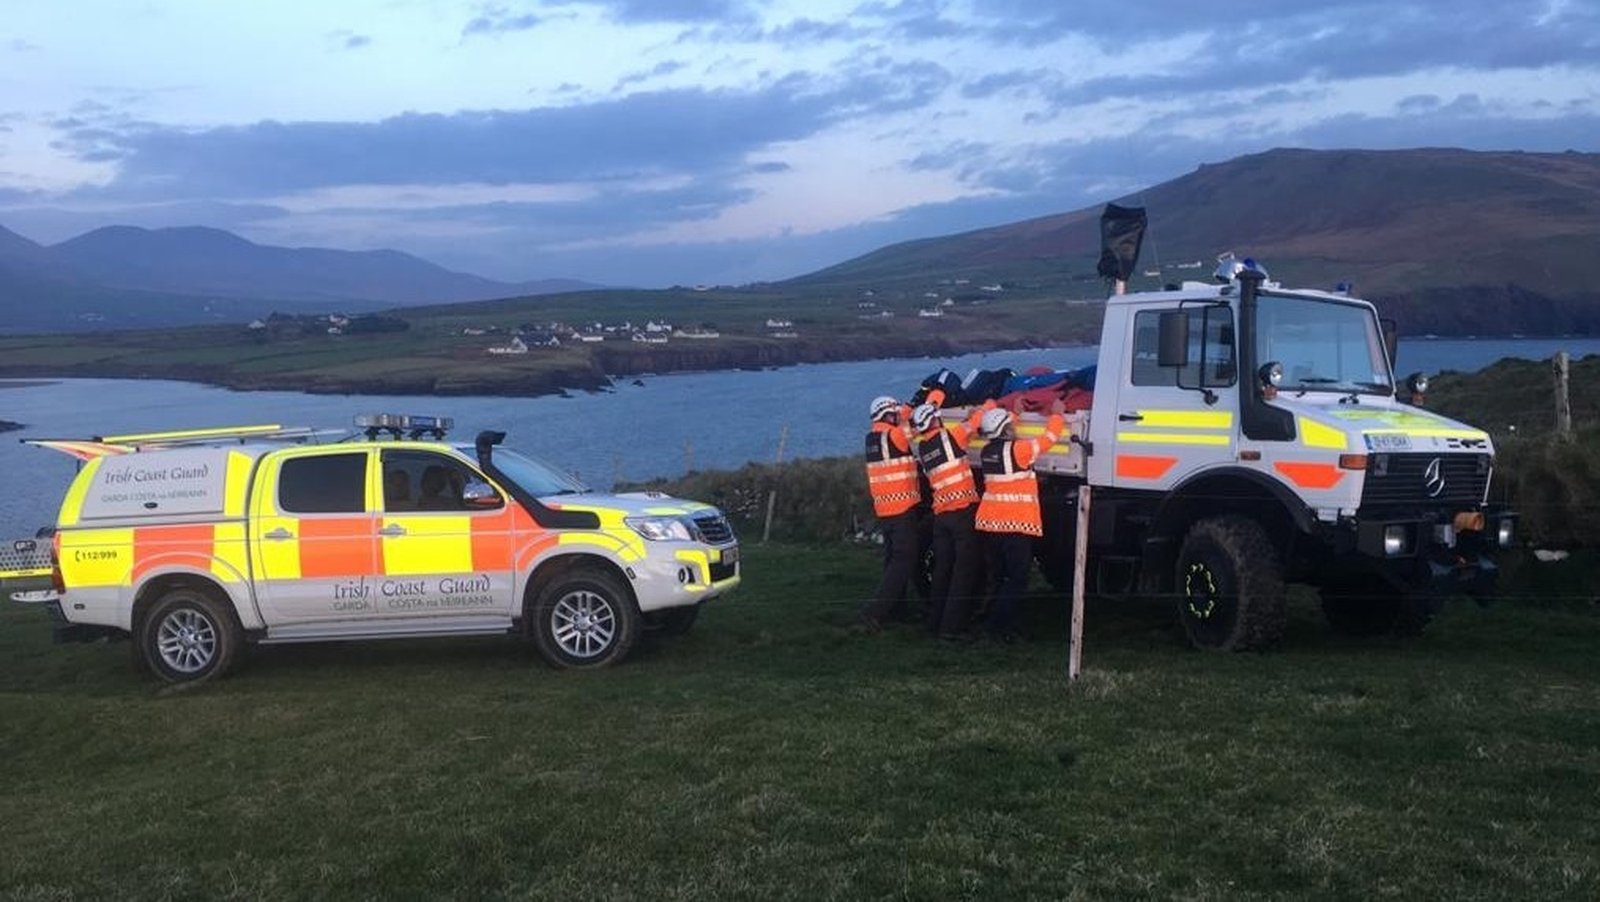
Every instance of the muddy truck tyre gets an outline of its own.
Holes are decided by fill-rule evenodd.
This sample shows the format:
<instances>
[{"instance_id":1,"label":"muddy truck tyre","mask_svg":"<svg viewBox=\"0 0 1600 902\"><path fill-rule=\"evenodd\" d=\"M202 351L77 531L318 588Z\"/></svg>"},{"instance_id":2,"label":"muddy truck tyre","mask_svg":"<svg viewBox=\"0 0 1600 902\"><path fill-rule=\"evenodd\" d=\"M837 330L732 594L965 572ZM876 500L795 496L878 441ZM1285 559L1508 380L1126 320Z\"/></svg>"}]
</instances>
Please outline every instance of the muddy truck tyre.
<instances>
[{"instance_id":1,"label":"muddy truck tyre","mask_svg":"<svg viewBox=\"0 0 1600 902\"><path fill-rule=\"evenodd\" d=\"M1201 519L1191 526L1179 551L1175 575L1179 620L1189 641L1198 648L1217 651L1259 650L1270 647L1281 638L1286 620L1286 591L1279 554L1258 522L1240 515L1225 515Z\"/></svg>"}]
</instances>

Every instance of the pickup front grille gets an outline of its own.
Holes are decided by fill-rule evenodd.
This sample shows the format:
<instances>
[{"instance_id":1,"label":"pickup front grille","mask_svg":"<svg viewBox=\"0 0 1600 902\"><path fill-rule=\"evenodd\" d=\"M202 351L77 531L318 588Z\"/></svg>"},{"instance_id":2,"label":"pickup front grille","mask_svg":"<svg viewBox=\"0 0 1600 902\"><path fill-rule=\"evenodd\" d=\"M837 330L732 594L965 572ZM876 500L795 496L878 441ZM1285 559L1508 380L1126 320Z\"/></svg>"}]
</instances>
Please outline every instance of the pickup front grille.
<instances>
[{"instance_id":1,"label":"pickup front grille","mask_svg":"<svg viewBox=\"0 0 1600 902\"><path fill-rule=\"evenodd\" d=\"M1380 453L1369 456L1361 503L1363 507L1402 506L1474 506L1484 501L1490 474L1486 456L1478 454Z\"/></svg>"},{"instance_id":2,"label":"pickup front grille","mask_svg":"<svg viewBox=\"0 0 1600 902\"><path fill-rule=\"evenodd\" d=\"M701 538L706 544L719 545L732 541L734 535L732 528L724 517L718 516L703 516L694 518L694 523Z\"/></svg>"}]
</instances>

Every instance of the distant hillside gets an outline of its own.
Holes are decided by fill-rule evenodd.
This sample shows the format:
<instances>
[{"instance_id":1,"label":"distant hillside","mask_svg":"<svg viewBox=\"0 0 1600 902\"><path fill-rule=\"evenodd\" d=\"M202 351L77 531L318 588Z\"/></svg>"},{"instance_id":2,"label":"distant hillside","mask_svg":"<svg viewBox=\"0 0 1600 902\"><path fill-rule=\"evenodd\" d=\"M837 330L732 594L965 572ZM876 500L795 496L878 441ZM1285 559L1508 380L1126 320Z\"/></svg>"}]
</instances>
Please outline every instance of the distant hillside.
<instances>
[{"instance_id":1,"label":"distant hillside","mask_svg":"<svg viewBox=\"0 0 1600 902\"><path fill-rule=\"evenodd\" d=\"M197 227L156 229L115 226L96 230L53 246L42 246L8 230L0 229L0 332L170 326L256 318L276 308L360 311L408 305L443 303L579 290L597 287L571 279L509 284L449 270L413 256L390 250L356 252L315 248L284 248L257 244L224 230Z\"/></svg>"},{"instance_id":2,"label":"distant hillside","mask_svg":"<svg viewBox=\"0 0 1600 902\"><path fill-rule=\"evenodd\" d=\"M1398 151L1277 150L1214 164L1119 201L1147 207L1151 225L1139 268L1159 275L1136 277L1132 288L1149 288L1177 280L1208 277L1217 253L1231 251L1256 257L1285 285L1317 286L1352 280L1361 294L1378 302L1409 331L1448 334L1600 332L1600 154L1489 153L1442 149ZM1026 290L1090 297L1101 290L1095 271L1100 204L1091 208L957 235L898 244L784 284L814 289L826 286L911 290L927 285L990 282Z\"/></svg>"}]
</instances>

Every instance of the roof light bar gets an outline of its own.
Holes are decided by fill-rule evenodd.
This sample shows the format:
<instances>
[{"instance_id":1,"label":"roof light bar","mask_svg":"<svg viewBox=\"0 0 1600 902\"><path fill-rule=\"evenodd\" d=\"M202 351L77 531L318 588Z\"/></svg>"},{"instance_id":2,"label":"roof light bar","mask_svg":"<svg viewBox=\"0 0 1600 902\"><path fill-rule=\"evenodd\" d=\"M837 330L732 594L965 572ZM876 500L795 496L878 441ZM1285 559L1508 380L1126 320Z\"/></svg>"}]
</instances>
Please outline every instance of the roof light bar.
<instances>
[{"instance_id":1,"label":"roof light bar","mask_svg":"<svg viewBox=\"0 0 1600 902\"><path fill-rule=\"evenodd\" d=\"M370 438L385 432L396 438L400 437L403 432L413 438L417 438L423 435L431 435L436 438L443 438L445 433L453 427L453 418L446 417L381 413L355 415L354 420L355 427L365 431Z\"/></svg>"}]
</instances>

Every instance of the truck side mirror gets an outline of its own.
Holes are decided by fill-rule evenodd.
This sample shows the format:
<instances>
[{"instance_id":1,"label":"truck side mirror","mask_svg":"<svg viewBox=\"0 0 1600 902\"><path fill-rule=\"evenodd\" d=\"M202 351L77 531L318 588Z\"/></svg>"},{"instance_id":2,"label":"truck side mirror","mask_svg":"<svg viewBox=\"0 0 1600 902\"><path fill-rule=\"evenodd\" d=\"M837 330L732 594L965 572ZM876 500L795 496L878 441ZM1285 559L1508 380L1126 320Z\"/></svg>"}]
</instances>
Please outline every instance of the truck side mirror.
<instances>
[{"instance_id":1,"label":"truck side mirror","mask_svg":"<svg viewBox=\"0 0 1600 902\"><path fill-rule=\"evenodd\" d=\"M1189 331L1189 314L1185 311L1161 312L1158 323L1158 367L1184 367L1188 365Z\"/></svg>"},{"instance_id":2,"label":"truck side mirror","mask_svg":"<svg viewBox=\"0 0 1600 902\"><path fill-rule=\"evenodd\" d=\"M489 484L481 481L474 480L467 482L462 491L462 498L464 506L471 509L484 510L497 509L503 505L503 500L497 491Z\"/></svg>"}]
</instances>

